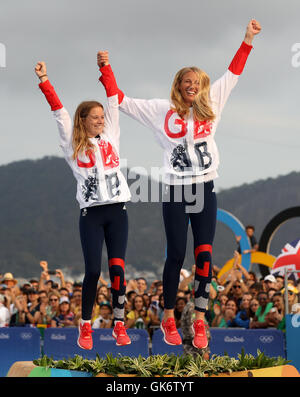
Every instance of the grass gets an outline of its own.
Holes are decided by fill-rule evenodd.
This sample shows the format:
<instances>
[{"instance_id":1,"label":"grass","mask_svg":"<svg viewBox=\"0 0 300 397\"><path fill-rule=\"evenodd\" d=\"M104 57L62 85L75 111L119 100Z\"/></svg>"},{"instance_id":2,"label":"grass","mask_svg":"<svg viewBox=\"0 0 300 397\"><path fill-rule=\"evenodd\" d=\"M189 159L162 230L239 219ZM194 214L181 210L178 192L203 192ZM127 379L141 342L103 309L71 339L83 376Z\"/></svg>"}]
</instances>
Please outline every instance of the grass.
<instances>
[{"instance_id":1,"label":"grass","mask_svg":"<svg viewBox=\"0 0 300 397\"><path fill-rule=\"evenodd\" d=\"M230 373L238 371L250 370L285 365L289 363L284 357L269 357L258 350L255 357L250 354L246 354L242 349L242 353L238 355L238 360L227 355L222 356L212 355L209 360L204 360L201 355L194 357L190 355L177 356L173 354L169 355L153 355L146 358L143 357L114 356L108 353L104 359L97 355L95 360L85 359L82 356L76 355L72 358L60 360L54 360L46 356L33 361L34 365L50 368L84 371L91 373L95 376L100 373L116 376L119 374L133 374L140 377L147 377L171 375L177 377L203 377L207 374L208 376L223 373Z\"/></svg>"}]
</instances>

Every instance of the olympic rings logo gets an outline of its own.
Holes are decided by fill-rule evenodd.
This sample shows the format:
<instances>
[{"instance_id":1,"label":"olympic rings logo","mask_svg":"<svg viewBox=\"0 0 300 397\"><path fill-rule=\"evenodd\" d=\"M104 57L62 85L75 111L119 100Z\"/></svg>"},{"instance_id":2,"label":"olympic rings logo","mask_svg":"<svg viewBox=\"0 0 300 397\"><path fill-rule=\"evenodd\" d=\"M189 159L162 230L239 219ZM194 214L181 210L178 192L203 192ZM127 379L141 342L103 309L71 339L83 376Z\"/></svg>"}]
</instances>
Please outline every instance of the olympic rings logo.
<instances>
[{"instance_id":1,"label":"olympic rings logo","mask_svg":"<svg viewBox=\"0 0 300 397\"><path fill-rule=\"evenodd\" d=\"M136 341L140 340L140 335L138 334L131 334L130 337L131 340L135 342Z\"/></svg>"},{"instance_id":2,"label":"olympic rings logo","mask_svg":"<svg viewBox=\"0 0 300 397\"><path fill-rule=\"evenodd\" d=\"M263 343L272 343L274 339L275 338L271 335L263 335L259 337L259 340Z\"/></svg>"},{"instance_id":3,"label":"olympic rings logo","mask_svg":"<svg viewBox=\"0 0 300 397\"><path fill-rule=\"evenodd\" d=\"M28 340L32 338L32 333L26 333L24 332L20 334L21 339L26 340Z\"/></svg>"}]
</instances>

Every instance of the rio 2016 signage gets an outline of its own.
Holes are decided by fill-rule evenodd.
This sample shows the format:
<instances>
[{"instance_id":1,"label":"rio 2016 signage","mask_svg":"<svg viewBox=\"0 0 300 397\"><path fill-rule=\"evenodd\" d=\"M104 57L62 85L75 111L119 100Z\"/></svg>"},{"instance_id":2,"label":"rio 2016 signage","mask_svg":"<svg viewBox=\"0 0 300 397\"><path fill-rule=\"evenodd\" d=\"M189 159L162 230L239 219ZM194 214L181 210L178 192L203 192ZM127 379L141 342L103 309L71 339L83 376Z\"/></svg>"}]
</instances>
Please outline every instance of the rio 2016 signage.
<instances>
[{"instance_id":1,"label":"rio 2016 signage","mask_svg":"<svg viewBox=\"0 0 300 397\"><path fill-rule=\"evenodd\" d=\"M257 263L261 265L260 269L263 276L269 273L266 267L272 268L276 258L269 254L270 245L275 234L282 224L295 217L300 217L300 207L291 207L279 213L271 219L262 232L259 242L259 247L257 252L244 254L241 255L241 265L248 271L251 263ZM245 231L245 228L239 220L231 213L222 209L218 209L217 214L217 220L228 226L235 235L241 236L240 244L241 248L241 252L251 249L250 243ZM234 257L225 264L218 274L219 277L231 268L234 262Z\"/></svg>"}]
</instances>

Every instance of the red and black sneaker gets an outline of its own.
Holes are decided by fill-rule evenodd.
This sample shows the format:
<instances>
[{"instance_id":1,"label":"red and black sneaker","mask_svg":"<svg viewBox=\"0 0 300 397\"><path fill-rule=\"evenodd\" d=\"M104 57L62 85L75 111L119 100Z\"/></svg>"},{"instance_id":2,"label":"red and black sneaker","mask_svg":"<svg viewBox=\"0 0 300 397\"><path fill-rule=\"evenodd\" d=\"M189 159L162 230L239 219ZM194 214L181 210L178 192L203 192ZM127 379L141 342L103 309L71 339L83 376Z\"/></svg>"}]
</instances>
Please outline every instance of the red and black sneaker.
<instances>
[{"instance_id":1,"label":"red and black sneaker","mask_svg":"<svg viewBox=\"0 0 300 397\"><path fill-rule=\"evenodd\" d=\"M84 349L91 350L93 346L92 333L94 332L91 328L91 324L87 322L82 325L80 322L79 327L79 334L78 338L77 343L79 347Z\"/></svg>"},{"instance_id":2,"label":"red and black sneaker","mask_svg":"<svg viewBox=\"0 0 300 397\"><path fill-rule=\"evenodd\" d=\"M208 342L205 328L206 326L203 320L200 319L195 321L194 322L191 328L194 335L194 337L192 343L195 348L202 349L207 347L208 346Z\"/></svg>"},{"instance_id":3,"label":"red and black sneaker","mask_svg":"<svg viewBox=\"0 0 300 397\"><path fill-rule=\"evenodd\" d=\"M181 345L182 341L180 335L177 330L174 318L170 317L166 321L162 320L160 327L164 335L164 340L167 344L172 345Z\"/></svg>"},{"instance_id":4,"label":"red and black sneaker","mask_svg":"<svg viewBox=\"0 0 300 397\"><path fill-rule=\"evenodd\" d=\"M118 346L122 346L131 344L131 341L128 335L127 334L126 329L123 322L121 321L117 321L114 327L112 335L116 340L116 345Z\"/></svg>"}]
</instances>

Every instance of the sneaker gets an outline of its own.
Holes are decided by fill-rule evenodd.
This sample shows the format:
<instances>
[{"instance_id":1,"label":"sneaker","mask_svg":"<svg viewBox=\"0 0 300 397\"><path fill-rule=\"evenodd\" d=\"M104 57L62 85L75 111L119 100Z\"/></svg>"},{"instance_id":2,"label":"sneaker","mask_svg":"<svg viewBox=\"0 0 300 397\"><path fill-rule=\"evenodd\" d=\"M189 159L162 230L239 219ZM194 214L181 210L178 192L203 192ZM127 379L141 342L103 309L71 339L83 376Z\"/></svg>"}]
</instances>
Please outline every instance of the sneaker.
<instances>
[{"instance_id":1,"label":"sneaker","mask_svg":"<svg viewBox=\"0 0 300 397\"><path fill-rule=\"evenodd\" d=\"M94 332L91 328L91 324L89 323L85 323L82 325L83 324L79 324L79 334L78 338L77 343L79 347L84 349L91 350L93 346L92 333Z\"/></svg>"},{"instance_id":2,"label":"sneaker","mask_svg":"<svg viewBox=\"0 0 300 397\"><path fill-rule=\"evenodd\" d=\"M200 319L195 321L194 322L191 328L194 336L192 343L195 348L202 349L207 347L208 346L208 342L206 334L205 325L204 321Z\"/></svg>"},{"instance_id":3,"label":"sneaker","mask_svg":"<svg viewBox=\"0 0 300 397\"><path fill-rule=\"evenodd\" d=\"M180 335L177 330L174 318L170 317L166 321L162 320L160 327L164 335L164 340L167 344L172 345L181 345L182 341Z\"/></svg>"},{"instance_id":4,"label":"sneaker","mask_svg":"<svg viewBox=\"0 0 300 397\"><path fill-rule=\"evenodd\" d=\"M126 329L122 321L117 321L114 327L112 335L116 340L116 345L118 346L122 346L131 344L131 341L128 335L127 334Z\"/></svg>"}]
</instances>

